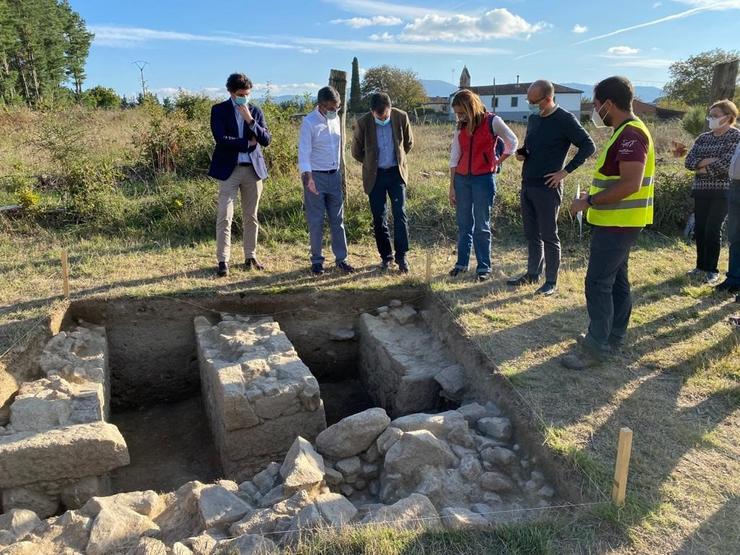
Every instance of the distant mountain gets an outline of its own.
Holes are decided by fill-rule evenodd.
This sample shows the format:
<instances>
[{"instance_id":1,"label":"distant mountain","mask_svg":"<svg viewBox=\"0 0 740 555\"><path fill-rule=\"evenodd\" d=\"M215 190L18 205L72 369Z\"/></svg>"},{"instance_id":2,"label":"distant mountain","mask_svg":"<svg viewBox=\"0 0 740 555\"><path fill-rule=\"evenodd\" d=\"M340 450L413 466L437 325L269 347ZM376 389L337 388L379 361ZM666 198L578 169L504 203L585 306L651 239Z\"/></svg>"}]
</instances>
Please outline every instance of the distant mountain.
<instances>
[{"instance_id":1,"label":"distant mountain","mask_svg":"<svg viewBox=\"0 0 740 555\"><path fill-rule=\"evenodd\" d=\"M436 96L442 96L447 97L458 89L456 85L440 80L431 80L419 79L426 92L427 96L431 97Z\"/></svg>"},{"instance_id":2,"label":"distant mountain","mask_svg":"<svg viewBox=\"0 0 740 555\"><path fill-rule=\"evenodd\" d=\"M644 102L652 103L658 98L664 95L663 89L651 86L635 86L635 92L637 97ZM559 83L559 84L584 91L584 96L591 97L593 93L593 84L573 83Z\"/></svg>"}]
</instances>

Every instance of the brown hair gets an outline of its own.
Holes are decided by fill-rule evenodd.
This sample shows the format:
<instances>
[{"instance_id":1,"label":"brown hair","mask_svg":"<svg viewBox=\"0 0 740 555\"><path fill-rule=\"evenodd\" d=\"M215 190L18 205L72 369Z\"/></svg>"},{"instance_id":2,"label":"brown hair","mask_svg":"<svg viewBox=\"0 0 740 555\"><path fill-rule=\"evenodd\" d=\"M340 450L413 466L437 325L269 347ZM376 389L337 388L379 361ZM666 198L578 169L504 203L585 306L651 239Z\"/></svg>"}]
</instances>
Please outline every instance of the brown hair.
<instances>
[{"instance_id":1,"label":"brown hair","mask_svg":"<svg viewBox=\"0 0 740 555\"><path fill-rule=\"evenodd\" d=\"M252 89L253 85L252 81L243 73L232 73L228 78L226 84L226 88L230 93L234 93L239 90L246 89Z\"/></svg>"},{"instance_id":2,"label":"brown hair","mask_svg":"<svg viewBox=\"0 0 740 555\"><path fill-rule=\"evenodd\" d=\"M730 125L734 125L736 123L739 113L738 108L735 103L728 99L724 99L714 103L710 106L710 110L714 108L718 108L725 116L730 116L731 120Z\"/></svg>"},{"instance_id":3,"label":"brown hair","mask_svg":"<svg viewBox=\"0 0 740 555\"><path fill-rule=\"evenodd\" d=\"M466 89L458 92L454 97L452 103L453 107L457 106L462 107L465 112L468 121L466 125L468 131L471 135L485 118L486 109L479 96L471 91ZM461 124L460 129L463 129Z\"/></svg>"}]
</instances>

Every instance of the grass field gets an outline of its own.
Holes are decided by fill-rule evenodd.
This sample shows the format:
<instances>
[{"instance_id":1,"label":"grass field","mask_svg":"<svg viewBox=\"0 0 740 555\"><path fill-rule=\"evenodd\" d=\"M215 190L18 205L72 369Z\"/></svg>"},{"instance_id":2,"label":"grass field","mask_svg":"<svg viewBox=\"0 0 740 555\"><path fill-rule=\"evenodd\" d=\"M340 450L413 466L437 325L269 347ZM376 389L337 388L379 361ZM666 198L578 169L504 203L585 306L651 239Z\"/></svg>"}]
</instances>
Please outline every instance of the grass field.
<instances>
[{"instance_id":1,"label":"grass field","mask_svg":"<svg viewBox=\"0 0 740 555\"><path fill-rule=\"evenodd\" d=\"M409 277L381 276L371 270L378 259L368 228L369 216L360 188L358 166L351 163L348 208L352 239L350 260L362 270L352 278L330 273L319 279L307 275L307 237L301 222L299 188L293 175L268 181L263 202L265 220L261 256L270 270L259 277L238 269L222 281L213 276L215 245L208 231L168 235L159 227L108 233L103 229L0 220L0 354L23 340L24 334L60 300L59 250L70 249L73 295L136 296L261 291L381 288L402 282L421 283L427 251L433 256L433 292L450 307L458 321L540 416L542 442L587 473L600 490L609 493L618 431L624 425L635 430L627 505L622 509L599 508L575 520L562 516L544 524L502 529L496 533L457 533L431 534L357 529L307 542L300 553L675 553L740 553L740 337L726 319L740 308L731 298L690 282L684 273L693 267L694 249L668 233L645 232L630 261L635 306L626 350L608 364L581 374L563 369L557 361L587 324L583 292L588 243L579 241L569 217L563 214L564 256L558 294L546 300L534 296L531 289L507 290L502 279L524 270L525 250L514 214L518 163L508 161L498 189L493 282L483 284L445 277L454 260L454 215L446 203L446 157L451 129L441 126L417 130L417 145L411 157L410 207L412 227L412 272ZM53 173L52 161L27 138L33 134L31 123L19 126L16 119L11 127L4 121L0 131L0 167ZM93 140L107 156L131 158L132 143L120 129L129 129L137 115L106 114L98 117L107 122ZM12 382L12 351L0 359L0 388ZM134 202L158 194L153 184L148 194L141 186L127 189ZM679 172L679 166L662 154L662 169ZM172 179L168 187L187 187L194 179ZM590 168L583 167L575 178L587 184ZM206 199L215 192L215 185L202 181ZM7 186L0 202L15 198ZM570 180L566 195L572 194L576 180ZM719 267L727 268L726 248Z\"/></svg>"}]
</instances>

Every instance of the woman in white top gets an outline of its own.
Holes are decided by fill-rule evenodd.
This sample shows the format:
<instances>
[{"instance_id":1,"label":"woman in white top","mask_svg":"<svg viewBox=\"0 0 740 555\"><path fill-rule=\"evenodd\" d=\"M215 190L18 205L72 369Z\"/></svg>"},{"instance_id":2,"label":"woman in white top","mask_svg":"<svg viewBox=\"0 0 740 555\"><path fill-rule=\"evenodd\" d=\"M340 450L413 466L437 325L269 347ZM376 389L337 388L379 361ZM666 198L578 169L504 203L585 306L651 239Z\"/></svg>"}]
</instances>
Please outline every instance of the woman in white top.
<instances>
[{"instance_id":1,"label":"woman in white top","mask_svg":"<svg viewBox=\"0 0 740 555\"><path fill-rule=\"evenodd\" d=\"M496 190L495 175L498 166L517 149L518 141L515 135L499 116L487 112L479 96L468 90L462 90L455 95L451 104L459 122L451 146L449 200L456 209L458 232L457 262L449 274L454 277L468 269L471 247L474 247L477 263L476 274L478 282L487 280L491 272L491 236L490 219ZM505 147L503 154L498 158L495 147L499 136L503 140Z\"/></svg>"}]
</instances>

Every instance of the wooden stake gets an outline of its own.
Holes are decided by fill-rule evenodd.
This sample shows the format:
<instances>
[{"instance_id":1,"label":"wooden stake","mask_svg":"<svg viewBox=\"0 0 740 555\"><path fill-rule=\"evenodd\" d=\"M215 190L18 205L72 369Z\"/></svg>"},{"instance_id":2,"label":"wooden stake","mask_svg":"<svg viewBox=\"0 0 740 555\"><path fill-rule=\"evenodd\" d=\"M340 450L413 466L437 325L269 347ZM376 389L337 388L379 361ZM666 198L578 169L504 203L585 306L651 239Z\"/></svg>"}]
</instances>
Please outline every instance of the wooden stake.
<instances>
[{"instance_id":1,"label":"wooden stake","mask_svg":"<svg viewBox=\"0 0 740 555\"><path fill-rule=\"evenodd\" d=\"M70 294L69 281L69 272L68 251L64 249L61 254L62 273L63 281L63 291L64 297L68 299Z\"/></svg>"},{"instance_id":2,"label":"wooden stake","mask_svg":"<svg viewBox=\"0 0 740 555\"><path fill-rule=\"evenodd\" d=\"M623 426L620 430L612 494L613 502L618 506L624 505L626 494L626 490L633 433L631 429Z\"/></svg>"},{"instance_id":3,"label":"wooden stake","mask_svg":"<svg viewBox=\"0 0 740 555\"><path fill-rule=\"evenodd\" d=\"M426 284L430 284L432 280L432 260L431 253L428 249L426 252Z\"/></svg>"},{"instance_id":4,"label":"wooden stake","mask_svg":"<svg viewBox=\"0 0 740 555\"><path fill-rule=\"evenodd\" d=\"M339 170L341 177L341 185L344 198L345 206L347 202L347 180L345 159L346 147L346 128L347 102L346 88L347 82L347 72L335 69L331 69L328 84L336 89L340 96L341 100L341 107L339 113L341 129L341 153Z\"/></svg>"}]
</instances>

